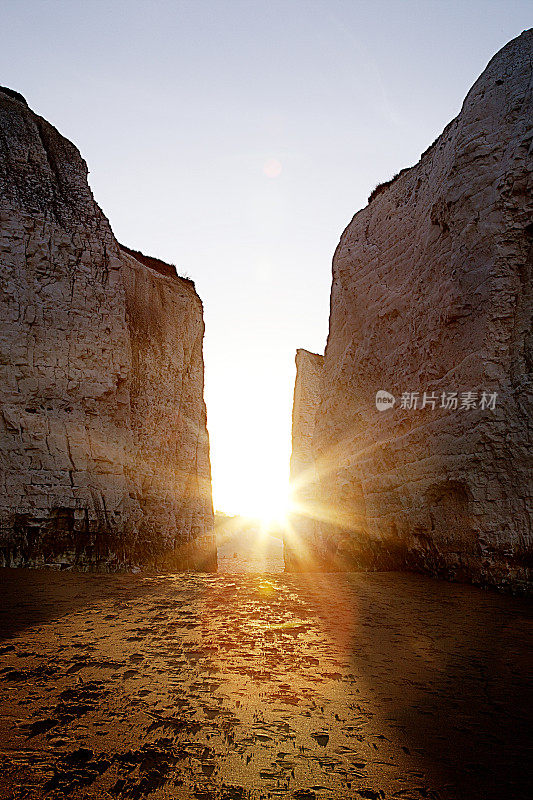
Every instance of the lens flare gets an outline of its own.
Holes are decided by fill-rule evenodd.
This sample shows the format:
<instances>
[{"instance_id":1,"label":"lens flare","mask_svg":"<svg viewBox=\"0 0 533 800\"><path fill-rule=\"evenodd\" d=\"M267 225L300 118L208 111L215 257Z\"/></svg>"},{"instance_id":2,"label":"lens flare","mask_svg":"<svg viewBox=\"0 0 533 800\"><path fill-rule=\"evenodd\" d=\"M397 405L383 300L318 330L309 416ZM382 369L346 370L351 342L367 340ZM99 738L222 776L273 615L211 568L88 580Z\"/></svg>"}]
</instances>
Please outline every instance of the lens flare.
<instances>
[{"instance_id":1,"label":"lens flare","mask_svg":"<svg viewBox=\"0 0 533 800\"><path fill-rule=\"evenodd\" d=\"M272 158L267 160L263 166L263 172L267 177L272 179L277 177L281 174L282 170L282 166L280 161L274 158Z\"/></svg>"}]
</instances>

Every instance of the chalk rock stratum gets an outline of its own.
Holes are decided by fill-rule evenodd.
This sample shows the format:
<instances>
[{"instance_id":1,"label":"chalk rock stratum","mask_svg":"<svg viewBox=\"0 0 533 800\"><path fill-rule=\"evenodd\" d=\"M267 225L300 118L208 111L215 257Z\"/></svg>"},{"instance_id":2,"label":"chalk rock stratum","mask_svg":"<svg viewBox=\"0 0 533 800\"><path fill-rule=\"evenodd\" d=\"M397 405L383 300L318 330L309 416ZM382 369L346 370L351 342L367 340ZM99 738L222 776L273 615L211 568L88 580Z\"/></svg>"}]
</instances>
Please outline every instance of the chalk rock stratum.
<instances>
[{"instance_id":1,"label":"chalk rock stratum","mask_svg":"<svg viewBox=\"0 0 533 800\"><path fill-rule=\"evenodd\" d=\"M313 443L317 412L320 404L323 363L323 356L298 348L296 355L296 377L294 393L292 420L292 450L290 464L291 502L295 512L291 516L291 527L286 532L284 538L284 556L285 566L288 571L298 570L305 549L305 562L320 564L321 522L318 501L320 493L320 478L314 456Z\"/></svg>"},{"instance_id":2,"label":"chalk rock stratum","mask_svg":"<svg viewBox=\"0 0 533 800\"><path fill-rule=\"evenodd\" d=\"M415 165L376 189L345 230L334 256L329 330L318 406L313 402L312 460L318 483L306 527L304 508L296 516L293 549L299 544L301 567L312 562L334 569L418 569L448 577L521 589L530 584L533 561L531 514L532 502L531 465L531 268L533 260L533 216L531 158L533 143L532 83L533 35L531 29L509 43L494 57L466 97L461 111ZM396 402L375 404L379 390L392 394ZM297 380L307 381L305 372L299 370ZM297 430L292 439L299 448Z\"/></svg>"},{"instance_id":3,"label":"chalk rock stratum","mask_svg":"<svg viewBox=\"0 0 533 800\"><path fill-rule=\"evenodd\" d=\"M84 569L112 570L143 565L171 569L216 569L208 437L203 392L203 308L192 282L178 277L172 266L119 246L87 183L87 167L75 146L29 109L24 99L14 91L0 88L0 268L2 280L0 335L0 489L0 563L9 566L74 566Z\"/></svg>"}]
</instances>

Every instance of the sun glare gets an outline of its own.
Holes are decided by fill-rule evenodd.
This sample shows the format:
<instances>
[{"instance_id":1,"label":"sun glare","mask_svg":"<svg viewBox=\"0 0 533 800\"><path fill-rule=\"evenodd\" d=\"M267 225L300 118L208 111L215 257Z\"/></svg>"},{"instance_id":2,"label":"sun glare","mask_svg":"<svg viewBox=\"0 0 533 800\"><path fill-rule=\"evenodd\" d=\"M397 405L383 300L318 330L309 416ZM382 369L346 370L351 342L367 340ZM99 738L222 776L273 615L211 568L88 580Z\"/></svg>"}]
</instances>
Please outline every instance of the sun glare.
<instances>
[{"instance_id":1,"label":"sun glare","mask_svg":"<svg viewBox=\"0 0 533 800\"><path fill-rule=\"evenodd\" d=\"M284 498L274 498L270 501L258 506L255 515L265 527L284 527L287 521L288 507L288 501Z\"/></svg>"},{"instance_id":2,"label":"sun glare","mask_svg":"<svg viewBox=\"0 0 533 800\"><path fill-rule=\"evenodd\" d=\"M287 499L282 496L277 496L270 495L263 497L248 497L240 503L235 502L231 504L218 505L217 508L227 513L250 518L259 521L264 528L268 529L274 527L284 527L287 522L287 517L289 509Z\"/></svg>"},{"instance_id":3,"label":"sun glare","mask_svg":"<svg viewBox=\"0 0 533 800\"><path fill-rule=\"evenodd\" d=\"M230 359L225 368L206 383L210 442L213 500L215 509L227 515L245 517L260 522L262 527L271 528L285 526L289 507L289 467L291 452L291 407L294 385L294 368L292 357L281 368L272 362L270 352L265 353L251 337L244 336L243 346L248 347L249 369L244 373L234 371Z\"/></svg>"},{"instance_id":4,"label":"sun glare","mask_svg":"<svg viewBox=\"0 0 533 800\"><path fill-rule=\"evenodd\" d=\"M280 480L274 480L267 474L260 474L255 470L251 470L249 474L239 473L240 481L229 484L222 480L217 484L215 475L213 483L215 507L224 513L257 519L265 528L282 527L286 525L289 506L288 488L285 476L280 476Z\"/></svg>"}]
</instances>

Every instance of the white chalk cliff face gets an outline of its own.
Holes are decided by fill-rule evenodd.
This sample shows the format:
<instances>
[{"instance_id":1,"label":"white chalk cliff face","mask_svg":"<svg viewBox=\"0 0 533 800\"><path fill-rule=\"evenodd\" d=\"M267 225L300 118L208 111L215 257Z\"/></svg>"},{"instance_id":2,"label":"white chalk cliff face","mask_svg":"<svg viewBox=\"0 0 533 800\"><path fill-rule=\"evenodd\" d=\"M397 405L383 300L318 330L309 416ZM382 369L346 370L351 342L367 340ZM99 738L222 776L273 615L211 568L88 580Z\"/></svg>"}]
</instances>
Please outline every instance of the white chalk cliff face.
<instances>
[{"instance_id":1,"label":"white chalk cliff face","mask_svg":"<svg viewBox=\"0 0 533 800\"><path fill-rule=\"evenodd\" d=\"M203 398L202 306L191 282L178 278L173 267L121 250L87 183L87 168L77 149L48 123L32 112L17 93L0 89L0 270L2 278L0 337L0 486L0 563L7 565L57 564L109 570L140 565L180 568L186 566L212 568L216 565L206 416Z\"/></svg>"},{"instance_id":2,"label":"white chalk cliff face","mask_svg":"<svg viewBox=\"0 0 533 800\"><path fill-rule=\"evenodd\" d=\"M533 555L530 511L532 506L530 445L531 399L531 280L533 225L531 154L533 145L532 82L533 32L529 30L501 49L467 95L461 111L421 158L420 162L374 192L368 206L356 214L342 236L334 257L329 336L325 353L321 395L313 437L313 455L320 480L318 503L324 513L319 537L324 559L332 568L415 568L454 578L521 588L530 580ZM385 389L397 398L394 406L381 411L376 408L375 395ZM418 393L417 408L409 408L411 393ZM457 391L458 409L448 396ZM485 407L495 395L495 408Z\"/></svg>"},{"instance_id":3,"label":"white chalk cliff face","mask_svg":"<svg viewBox=\"0 0 533 800\"><path fill-rule=\"evenodd\" d=\"M284 535L284 558L286 570L294 571L316 567L322 564L321 537L322 516L319 502L320 490L320 477L315 459L313 440L316 423L316 415L320 404L323 366L323 356L298 348L296 355L296 377L294 393L292 419L292 450L290 464L291 504L293 511L290 516L290 523Z\"/></svg>"}]
</instances>

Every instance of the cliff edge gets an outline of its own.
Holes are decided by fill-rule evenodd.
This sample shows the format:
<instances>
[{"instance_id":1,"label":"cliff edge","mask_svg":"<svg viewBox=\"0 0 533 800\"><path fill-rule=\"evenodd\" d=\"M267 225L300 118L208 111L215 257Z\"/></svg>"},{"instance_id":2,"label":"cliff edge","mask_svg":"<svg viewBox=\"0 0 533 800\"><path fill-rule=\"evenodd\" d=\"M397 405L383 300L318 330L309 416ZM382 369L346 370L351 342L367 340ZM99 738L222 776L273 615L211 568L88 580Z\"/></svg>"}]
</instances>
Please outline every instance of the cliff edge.
<instances>
[{"instance_id":1,"label":"cliff edge","mask_svg":"<svg viewBox=\"0 0 533 800\"><path fill-rule=\"evenodd\" d=\"M296 371L292 417L292 448L290 464L291 512L288 525L284 535L284 562L287 571L298 571L316 568L322 563L321 552L321 527L324 521L321 507L318 501L320 493L320 477L314 455L313 444L317 413L320 403L324 356L302 349L298 349L295 357Z\"/></svg>"},{"instance_id":2,"label":"cliff edge","mask_svg":"<svg viewBox=\"0 0 533 800\"><path fill-rule=\"evenodd\" d=\"M208 440L203 392L203 308L191 282L172 275L173 267L157 270L118 245L106 218L94 200L87 181L87 168L76 147L43 119L31 111L18 93L0 88L0 268L2 276L0 339L0 487L0 562L7 566L52 566L108 570L145 566L171 569L216 567Z\"/></svg>"},{"instance_id":3,"label":"cliff edge","mask_svg":"<svg viewBox=\"0 0 533 800\"><path fill-rule=\"evenodd\" d=\"M518 589L530 586L533 559L531 465L531 269L533 261L533 208L531 191L533 30L510 42L494 57L466 97L461 111L415 165L373 191L368 207L358 212L345 230L334 255L329 334L325 352L320 403L315 415L312 449L315 468L320 476L315 501L324 513L319 535L324 567L335 569L417 569L441 576ZM301 534L303 542L317 538L314 524Z\"/></svg>"}]
</instances>

